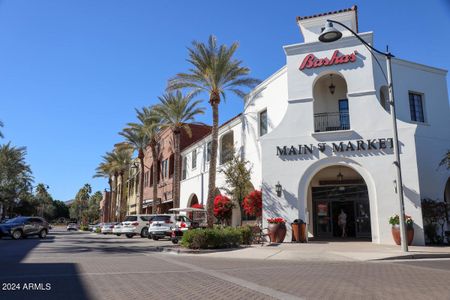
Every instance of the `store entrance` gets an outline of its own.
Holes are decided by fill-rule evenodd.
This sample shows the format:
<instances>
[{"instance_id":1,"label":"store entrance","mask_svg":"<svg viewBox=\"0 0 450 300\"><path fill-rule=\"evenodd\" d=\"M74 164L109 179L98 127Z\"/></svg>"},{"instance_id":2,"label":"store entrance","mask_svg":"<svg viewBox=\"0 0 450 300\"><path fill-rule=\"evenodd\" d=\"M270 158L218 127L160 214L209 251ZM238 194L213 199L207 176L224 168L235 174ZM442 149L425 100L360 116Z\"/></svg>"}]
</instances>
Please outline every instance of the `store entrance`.
<instances>
[{"instance_id":1,"label":"store entrance","mask_svg":"<svg viewBox=\"0 0 450 300\"><path fill-rule=\"evenodd\" d=\"M315 237L322 238L371 238L370 216L369 199L366 185L341 185L321 187L312 187L313 221L314 226L313 231Z\"/></svg>"}]
</instances>

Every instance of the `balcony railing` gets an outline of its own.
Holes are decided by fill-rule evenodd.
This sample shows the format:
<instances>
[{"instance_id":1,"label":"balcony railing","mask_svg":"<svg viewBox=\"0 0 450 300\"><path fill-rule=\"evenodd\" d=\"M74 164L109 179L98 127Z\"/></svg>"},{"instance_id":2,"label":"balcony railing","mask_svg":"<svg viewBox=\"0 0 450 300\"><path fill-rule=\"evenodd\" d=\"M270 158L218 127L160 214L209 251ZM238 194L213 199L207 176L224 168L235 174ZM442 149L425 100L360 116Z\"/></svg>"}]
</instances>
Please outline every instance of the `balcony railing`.
<instances>
[{"instance_id":1,"label":"balcony railing","mask_svg":"<svg viewBox=\"0 0 450 300\"><path fill-rule=\"evenodd\" d=\"M334 112L330 113L318 113L314 115L315 132L325 132L329 131L348 130L350 129L350 121L348 112Z\"/></svg>"}]
</instances>

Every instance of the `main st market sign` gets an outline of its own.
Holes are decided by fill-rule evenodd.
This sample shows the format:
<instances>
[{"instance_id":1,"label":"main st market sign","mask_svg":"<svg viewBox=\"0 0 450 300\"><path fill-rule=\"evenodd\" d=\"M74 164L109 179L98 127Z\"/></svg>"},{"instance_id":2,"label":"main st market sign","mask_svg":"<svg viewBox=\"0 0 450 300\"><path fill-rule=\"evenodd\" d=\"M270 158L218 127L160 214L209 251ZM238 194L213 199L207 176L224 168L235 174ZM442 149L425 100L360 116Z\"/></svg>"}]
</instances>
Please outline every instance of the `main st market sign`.
<instances>
[{"instance_id":1,"label":"main st market sign","mask_svg":"<svg viewBox=\"0 0 450 300\"><path fill-rule=\"evenodd\" d=\"M277 156L284 156L305 155L317 153L318 150L323 153L330 149L335 153L358 152L372 151L376 150L391 149L393 148L393 138L379 138L377 139L357 140L353 141L337 142L330 143L306 144L302 144L286 146L276 146L276 152Z\"/></svg>"}]
</instances>

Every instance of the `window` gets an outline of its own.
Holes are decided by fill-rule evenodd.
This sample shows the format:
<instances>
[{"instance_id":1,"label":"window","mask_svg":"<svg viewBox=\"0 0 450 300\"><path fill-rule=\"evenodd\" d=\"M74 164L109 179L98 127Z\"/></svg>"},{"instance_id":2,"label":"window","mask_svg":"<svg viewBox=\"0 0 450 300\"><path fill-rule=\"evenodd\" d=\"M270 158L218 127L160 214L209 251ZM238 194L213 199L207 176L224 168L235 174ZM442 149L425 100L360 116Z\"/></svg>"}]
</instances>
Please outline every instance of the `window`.
<instances>
[{"instance_id":1,"label":"window","mask_svg":"<svg viewBox=\"0 0 450 300\"><path fill-rule=\"evenodd\" d=\"M423 105L422 95L417 93L414 93L410 92L409 95L409 103L410 107L411 119L412 121L421 122L425 122L424 118Z\"/></svg>"},{"instance_id":2,"label":"window","mask_svg":"<svg viewBox=\"0 0 450 300\"><path fill-rule=\"evenodd\" d=\"M208 142L207 145L206 157L206 161L209 162L211 158L212 146L211 142Z\"/></svg>"},{"instance_id":3,"label":"window","mask_svg":"<svg viewBox=\"0 0 450 300\"><path fill-rule=\"evenodd\" d=\"M195 169L196 168L197 160L197 151L196 149L192 151L192 169Z\"/></svg>"},{"instance_id":4,"label":"window","mask_svg":"<svg viewBox=\"0 0 450 300\"><path fill-rule=\"evenodd\" d=\"M168 178L169 174L169 163L168 159L166 159L162 161L161 165L162 177L163 179Z\"/></svg>"},{"instance_id":5,"label":"window","mask_svg":"<svg viewBox=\"0 0 450 300\"><path fill-rule=\"evenodd\" d=\"M183 157L182 175L182 180L186 179L187 175L187 157Z\"/></svg>"},{"instance_id":6,"label":"window","mask_svg":"<svg viewBox=\"0 0 450 300\"><path fill-rule=\"evenodd\" d=\"M220 163L223 164L231 160L232 160L233 156L234 148L234 138L233 131L231 131L222 136L221 140L220 157Z\"/></svg>"},{"instance_id":7,"label":"window","mask_svg":"<svg viewBox=\"0 0 450 300\"><path fill-rule=\"evenodd\" d=\"M267 110L265 110L259 113L259 136L262 136L266 134L268 130L267 125Z\"/></svg>"}]
</instances>

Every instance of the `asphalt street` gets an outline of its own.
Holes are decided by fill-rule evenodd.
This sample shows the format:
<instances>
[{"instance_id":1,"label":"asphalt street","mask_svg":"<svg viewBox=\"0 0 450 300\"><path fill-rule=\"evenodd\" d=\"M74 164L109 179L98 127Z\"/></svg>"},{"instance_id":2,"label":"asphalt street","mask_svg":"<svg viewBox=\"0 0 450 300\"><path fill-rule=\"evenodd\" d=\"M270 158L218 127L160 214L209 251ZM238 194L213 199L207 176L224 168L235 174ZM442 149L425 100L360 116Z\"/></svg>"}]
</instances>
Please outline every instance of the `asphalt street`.
<instances>
[{"instance_id":1,"label":"asphalt street","mask_svg":"<svg viewBox=\"0 0 450 300\"><path fill-rule=\"evenodd\" d=\"M0 240L0 299L122 299L257 299L450 299L450 259L430 260L366 262L277 261L273 260L211 258L206 255L181 255L157 252L155 247L171 245L169 241L154 241L137 237L132 239L89 233L54 231L44 240L29 238L17 241L9 239Z\"/></svg>"}]
</instances>

